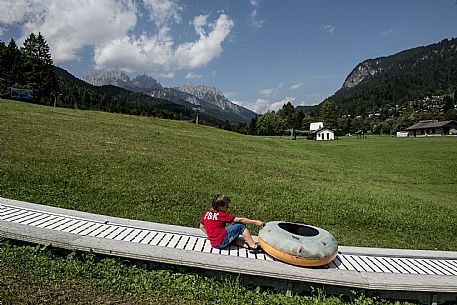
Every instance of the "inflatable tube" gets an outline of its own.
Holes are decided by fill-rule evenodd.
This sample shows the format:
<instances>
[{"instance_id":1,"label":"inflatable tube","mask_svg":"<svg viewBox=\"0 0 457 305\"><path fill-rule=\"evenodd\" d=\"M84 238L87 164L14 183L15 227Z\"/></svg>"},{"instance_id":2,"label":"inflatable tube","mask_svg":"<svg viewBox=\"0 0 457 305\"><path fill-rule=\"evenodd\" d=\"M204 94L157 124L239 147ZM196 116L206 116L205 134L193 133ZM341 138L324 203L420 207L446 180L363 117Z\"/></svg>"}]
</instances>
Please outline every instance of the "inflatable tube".
<instances>
[{"instance_id":1,"label":"inflatable tube","mask_svg":"<svg viewBox=\"0 0 457 305\"><path fill-rule=\"evenodd\" d=\"M264 227L260 230L258 236L260 245L265 252L277 259L287 263L300 266L315 267L325 265L334 260L337 254L338 249L338 245L336 240L329 232L324 229L304 224L291 223L287 222L274 221L266 223Z\"/></svg>"}]
</instances>

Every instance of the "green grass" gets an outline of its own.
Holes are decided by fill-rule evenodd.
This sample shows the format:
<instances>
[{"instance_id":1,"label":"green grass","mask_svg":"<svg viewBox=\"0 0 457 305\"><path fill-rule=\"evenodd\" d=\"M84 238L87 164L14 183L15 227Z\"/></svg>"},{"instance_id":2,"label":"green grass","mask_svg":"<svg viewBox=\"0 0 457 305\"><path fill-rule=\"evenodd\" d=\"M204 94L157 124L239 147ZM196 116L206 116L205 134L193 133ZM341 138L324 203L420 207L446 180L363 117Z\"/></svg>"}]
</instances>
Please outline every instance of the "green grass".
<instances>
[{"instance_id":1,"label":"green grass","mask_svg":"<svg viewBox=\"0 0 457 305\"><path fill-rule=\"evenodd\" d=\"M40 106L4 100L0 100L0 196L15 199L108 215L165 223L197 227L202 212L209 207L213 193L221 192L232 198L231 212L237 215L268 221L281 220L306 223L322 227L332 232L341 245L423 249L457 250L457 161L457 137L399 139L388 137L370 137L364 140L349 137L330 142L272 140L233 133L205 126L197 126L184 122Z\"/></svg>"},{"instance_id":2,"label":"green grass","mask_svg":"<svg viewBox=\"0 0 457 305\"><path fill-rule=\"evenodd\" d=\"M194 305L203 304L304 304L342 305L346 304L363 305L388 305L392 303L376 298L367 298L359 294L354 294L351 299L345 300L318 292L311 296L298 296L288 297L280 293L244 286L238 278L230 277L223 281L218 281L196 274L183 274L170 272L165 270L149 271L122 263L113 259L100 259L91 254L72 253L57 256L47 249L42 247L19 247L3 244L0 248L0 280L0 301L2 305L13 304L190 304Z\"/></svg>"}]
</instances>

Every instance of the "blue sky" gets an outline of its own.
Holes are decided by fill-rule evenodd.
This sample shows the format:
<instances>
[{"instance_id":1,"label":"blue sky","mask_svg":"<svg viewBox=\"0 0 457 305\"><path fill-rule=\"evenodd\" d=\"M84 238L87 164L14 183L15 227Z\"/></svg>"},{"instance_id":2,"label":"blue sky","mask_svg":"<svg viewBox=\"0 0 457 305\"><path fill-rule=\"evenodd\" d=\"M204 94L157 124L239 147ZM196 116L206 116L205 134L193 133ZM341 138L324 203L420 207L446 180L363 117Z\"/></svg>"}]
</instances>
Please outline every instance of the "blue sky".
<instances>
[{"instance_id":1,"label":"blue sky","mask_svg":"<svg viewBox=\"0 0 457 305\"><path fill-rule=\"evenodd\" d=\"M167 0L1 0L0 5L0 39L6 43L13 37L19 44L32 32L41 32L47 40L55 63L80 78L92 69L123 70L132 76L145 73L154 77L165 86L171 87L186 83L212 85L220 89L230 100L260 113L278 109L288 100L295 105L310 105L319 103L339 89L347 76L356 65L366 59L390 55L406 49L438 42L443 39L457 37L457 0L274 0L195 0L191 1Z\"/></svg>"}]
</instances>

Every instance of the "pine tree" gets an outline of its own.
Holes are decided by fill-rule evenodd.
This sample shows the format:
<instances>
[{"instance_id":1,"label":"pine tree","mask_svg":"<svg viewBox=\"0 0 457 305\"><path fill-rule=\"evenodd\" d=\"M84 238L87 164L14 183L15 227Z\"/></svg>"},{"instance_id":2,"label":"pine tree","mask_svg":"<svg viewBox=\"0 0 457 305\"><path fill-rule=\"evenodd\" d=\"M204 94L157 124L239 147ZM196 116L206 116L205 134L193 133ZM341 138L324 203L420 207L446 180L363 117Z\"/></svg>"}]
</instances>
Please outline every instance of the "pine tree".
<instances>
[{"instance_id":1,"label":"pine tree","mask_svg":"<svg viewBox=\"0 0 457 305\"><path fill-rule=\"evenodd\" d=\"M24 87L23 71L23 62L22 57L20 51L15 42L14 39L11 39L7 47L2 43L0 55L0 95L4 97L9 97L10 93L11 87Z\"/></svg>"},{"instance_id":2,"label":"pine tree","mask_svg":"<svg viewBox=\"0 0 457 305\"><path fill-rule=\"evenodd\" d=\"M21 51L25 58L25 67L24 71L25 81L28 87L34 90L34 95L43 102L45 98L49 99L51 95L55 94L57 83L49 47L41 32L37 35L31 33L29 37L25 40Z\"/></svg>"}]
</instances>

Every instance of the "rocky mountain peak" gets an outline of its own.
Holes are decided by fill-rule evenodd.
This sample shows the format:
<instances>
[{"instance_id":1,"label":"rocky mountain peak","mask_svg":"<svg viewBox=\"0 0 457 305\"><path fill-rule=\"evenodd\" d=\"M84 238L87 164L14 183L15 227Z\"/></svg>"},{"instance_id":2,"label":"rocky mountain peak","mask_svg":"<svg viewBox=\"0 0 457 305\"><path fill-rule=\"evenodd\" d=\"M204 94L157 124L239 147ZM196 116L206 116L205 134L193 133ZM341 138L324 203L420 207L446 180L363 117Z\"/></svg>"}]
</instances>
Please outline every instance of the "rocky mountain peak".
<instances>
[{"instance_id":1,"label":"rocky mountain peak","mask_svg":"<svg viewBox=\"0 0 457 305\"><path fill-rule=\"evenodd\" d=\"M93 85L99 86L108 85L112 85L120 87L126 89L130 90L137 89L149 90L162 89L162 85L153 78L145 74L136 76L132 79L125 73L121 71L107 70L106 71L94 70L82 78L85 81Z\"/></svg>"},{"instance_id":2,"label":"rocky mountain peak","mask_svg":"<svg viewBox=\"0 0 457 305\"><path fill-rule=\"evenodd\" d=\"M199 98L204 99L210 97L212 97L225 98L225 97L222 92L218 89L212 86L202 85L195 85L190 83L186 83L188 84L180 85L177 89L179 90L193 95Z\"/></svg>"},{"instance_id":3,"label":"rocky mountain peak","mask_svg":"<svg viewBox=\"0 0 457 305\"><path fill-rule=\"evenodd\" d=\"M343 84L343 88L346 89L352 88L358 85L365 80L369 78L382 71L379 60L375 60L369 59L357 65L348 76Z\"/></svg>"}]
</instances>

